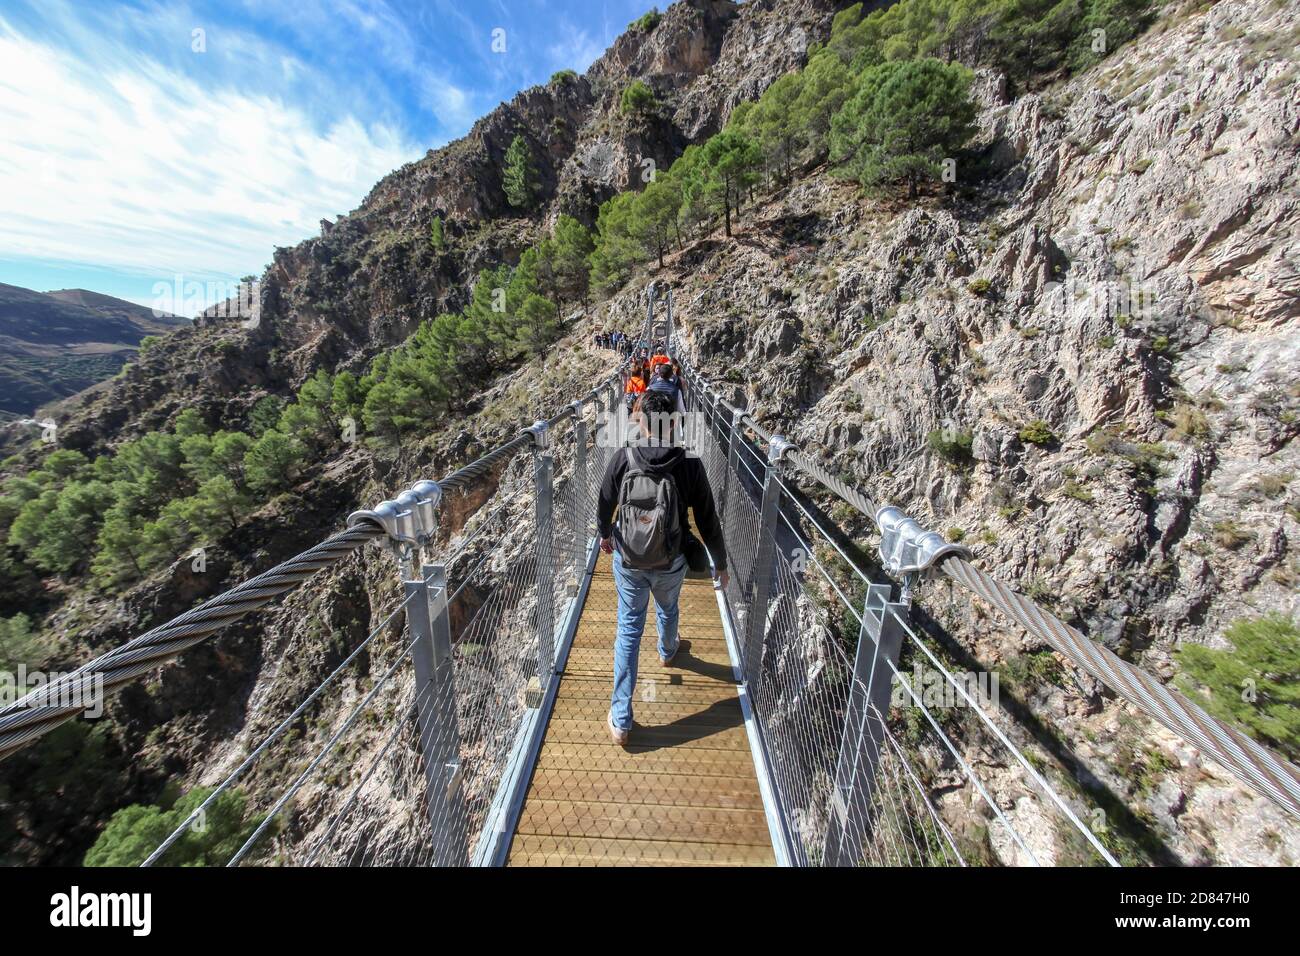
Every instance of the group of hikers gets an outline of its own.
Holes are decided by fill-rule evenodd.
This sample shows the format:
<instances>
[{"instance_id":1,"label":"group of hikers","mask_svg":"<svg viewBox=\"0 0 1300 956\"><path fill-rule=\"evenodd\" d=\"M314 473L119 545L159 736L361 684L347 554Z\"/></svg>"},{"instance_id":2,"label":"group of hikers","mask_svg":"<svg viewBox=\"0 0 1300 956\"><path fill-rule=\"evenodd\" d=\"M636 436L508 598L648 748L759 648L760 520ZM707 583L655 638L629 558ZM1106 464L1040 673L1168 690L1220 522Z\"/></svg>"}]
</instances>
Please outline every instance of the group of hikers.
<instances>
[{"instance_id":1,"label":"group of hikers","mask_svg":"<svg viewBox=\"0 0 1300 956\"><path fill-rule=\"evenodd\" d=\"M639 345L623 332L616 330L612 331L600 331L594 334L594 343L597 348L609 349L614 351L625 358L631 357L635 351L647 343L643 342Z\"/></svg>"},{"instance_id":2,"label":"group of hikers","mask_svg":"<svg viewBox=\"0 0 1300 956\"><path fill-rule=\"evenodd\" d=\"M685 413L682 378L680 365L668 356L663 342L656 342L652 348L642 349L632 357L624 384L625 404L629 412L635 411L642 395L649 392L662 392L673 398L673 411Z\"/></svg>"},{"instance_id":3,"label":"group of hikers","mask_svg":"<svg viewBox=\"0 0 1300 956\"><path fill-rule=\"evenodd\" d=\"M600 486L597 515L601 551L613 555L613 571L618 599L617 624L614 639L614 683L607 723L612 741L627 746L633 729L633 699L637 681L639 649L651 596L654 600L659 657L664 667L674 666L681 644L678 633L680 592L687 572L712 575L718 587L727 587L727 558L713 495L701 458L688 455L675 434L685 412L683 389L685 384L680 365L669 356L663 340L633 347L628 337L615 333L630 359L624 379L625 404L641 434L641 439L614 453ZM703 541L691 532L688 512Z\"/></svg>"}]
</instances>

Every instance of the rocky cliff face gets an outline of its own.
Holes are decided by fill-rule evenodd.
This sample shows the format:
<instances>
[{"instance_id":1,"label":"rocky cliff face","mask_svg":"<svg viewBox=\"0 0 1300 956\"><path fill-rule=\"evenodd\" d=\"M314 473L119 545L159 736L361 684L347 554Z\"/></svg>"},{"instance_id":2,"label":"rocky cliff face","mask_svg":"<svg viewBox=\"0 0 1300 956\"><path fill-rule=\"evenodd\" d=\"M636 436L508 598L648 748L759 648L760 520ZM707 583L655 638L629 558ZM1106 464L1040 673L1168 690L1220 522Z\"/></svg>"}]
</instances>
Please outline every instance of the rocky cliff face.
<instances>
[{"instance_id":1,"label":"rocky cliff face","mask_svg":"<svg viewBox=\"0 0 1300 956\"><path fill-rule=\"evenodd\" d=\"M1289 36L1294 4L1243 3L1169 12L1149 33L1099 68L1055 89L1007 102L1001 77L984 76L980 174L960 172L952 203L936 197L911 206L861 199L853 188L814 173L750 211L737 239L697 242L668 265L692 353L766 422L872 493L971 546L982 564L1150 671L1173 677L1171 651L1178 642L1221 644L1225 625L1243 615L1297 611L1296 431L1300 426L1296 187L1299 120ZM1281 812L1076 674L1062 685L1030 688L1025 702L1075 754L1060 770L1118 793L1167 861L1279 863L1300 861L1300 832ZM1030 638L936 589L920 602L982 669L1003 666L1041 650ZM931 433L969 438L970 461L947 461L926 443ZM1024 782L1005 767L998 800L1020 813Z\"/></svg>"}]
</instances>

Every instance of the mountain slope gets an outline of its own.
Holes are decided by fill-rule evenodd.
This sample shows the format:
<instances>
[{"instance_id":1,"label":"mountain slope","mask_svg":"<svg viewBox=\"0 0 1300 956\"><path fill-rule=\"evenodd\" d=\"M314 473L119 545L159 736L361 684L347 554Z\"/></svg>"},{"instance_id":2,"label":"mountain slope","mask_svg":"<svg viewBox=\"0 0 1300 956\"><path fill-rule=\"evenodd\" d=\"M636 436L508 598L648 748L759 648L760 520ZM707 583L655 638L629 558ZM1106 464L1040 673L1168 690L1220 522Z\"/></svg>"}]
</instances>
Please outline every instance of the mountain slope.
<instances>
[{"instance_id":1,"label":"mountain slope","mask_svg":"<svg viewBox=\"0 0 1300 956\"><path fill-rule=\"evenodd\" d=\"M41 405L74 394L112 376L133 354L144 336L162 334L190 324L188 320L169 315L156 316L150 309L106 295L75 289L43 293L0 283L0 415L14 417L33 414Z\"/></svg>"},{"instance_id":2,"label":"mountain slope","mask_svg":"<svg viewBox=\"0 0 1300 956\"><path fill-rule=\"evenodd\" d=\"M652 30L629 29L583 76L561 77L523 91L478 121L466 136L392 173L376 184L357 211L322 224L322 235L279 250L257 285L257 322L247 329L238 320L203 317L196 328L171 337L99 392L61 411L61 443L85 451L169 423L184 406L199 406L209 419L240 425L259 396L288 393L319 367L357 371L382 350L404 341L421 322L465 306L469 287L482 269L514 261L562 211L591 225L600 201L640 181L645 157L665 168L689 143L699 142L721 126L740 95L755 95L784 73L801 66L810 44L827 39L837 0L760 0L738 5L726 0L681 0L668 8ZM530 217L509 208L500 184L505 153L516 134L528 141L539 170L540 205ZM654 89L658 106L644 115L624 116L618 107L622 90L635 78ZM430 247L429 230L435 216L444 219L448 248L439 252Z\"/></svg>"}]
</instances>

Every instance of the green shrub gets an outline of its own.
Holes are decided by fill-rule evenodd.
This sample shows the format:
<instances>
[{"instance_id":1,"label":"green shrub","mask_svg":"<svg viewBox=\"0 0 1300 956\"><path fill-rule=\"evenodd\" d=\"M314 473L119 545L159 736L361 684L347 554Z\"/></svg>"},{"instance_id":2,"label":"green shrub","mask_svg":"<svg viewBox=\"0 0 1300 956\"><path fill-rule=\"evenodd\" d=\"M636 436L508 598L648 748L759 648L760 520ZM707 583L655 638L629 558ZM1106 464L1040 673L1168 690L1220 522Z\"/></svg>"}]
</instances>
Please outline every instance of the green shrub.
<instances>
[{"instance_id":1,"label":"green shrub","mask_svg":"<svg viewBox=\"0 0 1300 956\"><path fill-rule=\"evenodd\" d=\"M629 26L629 30L636 30L647 33L651 31L658 25L662 18L660 11L655 7L634 21Z\"/></svg>"},{"instance_id":2,"label":"green shrub","mask_svg":"<svg viewBox=\"0 0 1300 956\"><path fill-rule=\"evenodd\" d=\"M1067 480L1063 486L1062 493L1066 496L1085 503L1091 503L1094 499L1092 492L1080 483L1074 480Z\"/></svg>"},{"instance_id":3,"label":"green shrub","mask_svg":"<svg viewBox=\"0 0 1300 956\"><path fill-rule=\"evenodd\" d=\"M1146 443L1127 441L1115 428L1106 428L1089 435L1085 443L1088 451L1095 455L1113 455L1129 463L1133 476L1148 486L1165 473L1163 463L1176 457L1161 443Z\"/></svg>"},{"instance_id":4,"label":"green shrub","mask_svg":"<svg viewBox=\"0 0 1300 956\"><path fill-rule=\"evenodd\" d=\"M1050 650L1042 650L1011 657L999 670L999 677L1022 692L1039 688L1061 686L1065 679L1065 673L1056 655ZM1028 586L1026 590L1027 595L1033 588ZM1036 579L1030 585L1041 583ZM1040 600L1032 594L1028 595Z\"/></svg>"},{"instance_id":5,"label":"green shrub","mask_svg":"<svg viewBox=\"0 0 1300 956\"><path fill-rule=\"evenodd\" d=\"M1188 643L1176 649L1176 657L1184 672L1181 682L1187 691L1197 696L1212 715L1239 725L1249 736L1275 749L1294 762L1300 760L1300 632L1294 620L1274 613L1257 618L1236 620L1224 634L1232 646L1224 650Z\"/></svg>"},{"instance_id":6,"label":"green shrub","mask_svg":"<svg viewBox=\"0 0 1300 956\"><path fill-rule=\"evenodd\" d=\"M971 452L973 441L973 434L969 430L937 429L927 435L927 446L948 463L955 466L965 466L971 462Z\"/></svg>"},{"instance_id":7,"label":"green shrub","mask_svg":"<svg viewBox=\"0 0 1300 956\"><path fill-rule=\"evenodd\" d=\"M84 865L90 867L115 867L138 866L212 793L211 789L199 788L188 793L167 810L157 806L131 805L116 812L84 858ZM230 790L221 794L161 858L160 863L171 866L223 866L237 852L256 828L258 821L246 819L246 799L239 790Z\"/></svg>"},{"instance_id":8,"label":"green shrub","mask_svg":"<svg viewBox=\"0 0 1300 956\"><path fill-rule=\"evenodd\" d=\"M1254 536L1251 532L1241 526L1234 519L1225 519L1214 524L1211 529L1213 542L1226 550L1237 550L1253 540Z\"/></svg>"},{"instance_id":9,"label":"green shrub","mask_svg":"<svg viewBox=\"0 0 1300 956\"><path fill-rule=\"evenodd\" d=\"M974 295L982 297L986 295L990 290L991 286L990 280L983 278L977 278L969 283L967 287L969 292Z\"/></svg>"},{"instance_id":10,"label":"green shrub","mask_svg":"<svg viewBox=\"0 0 1300 956\"><path fill-rule=\"evenodd\" d=\"M553 73L550 79L550 84L564 83L578 78L578 74L573 69L563 69Z\"/></svg>"},{"instance_id":11,"label":"green shrub","mask_svg":"<svg viewBox=\"0 0 1300 956\"><path fill-rule=\"evenodd\" d=\"M1058 438L1045 421L1039 419L1026 424L1019 430L1018 437L1023 442L1040 446L1048 446L1057 444Z\"/></svg>"},{"instance_id":12,"label":"green shrub","mask_svg":"<svg viewBox=\"0 0 1300 956\"><path fill-rule=\"evenodd\" d=\"M1283 473L1260 475L1252 482L1250 490L1250 497L1265 500L1276 499L1285 495L1289 485L1295 476L1293 472L1288 471Z\"/></svg>"},{"instance_id":13,"label":"green shrub","mask_svg":"<svg viewBox=\"0 0 1300 956\"><path fill-rule=\"evenodd\" d=\"M1209 436L1210 430L1208 418L1202 410L1190 404L1182 403L1174 408L1170 420L1175 437L1183 441L1199 441Z\"/></svg>"}]
</instances>

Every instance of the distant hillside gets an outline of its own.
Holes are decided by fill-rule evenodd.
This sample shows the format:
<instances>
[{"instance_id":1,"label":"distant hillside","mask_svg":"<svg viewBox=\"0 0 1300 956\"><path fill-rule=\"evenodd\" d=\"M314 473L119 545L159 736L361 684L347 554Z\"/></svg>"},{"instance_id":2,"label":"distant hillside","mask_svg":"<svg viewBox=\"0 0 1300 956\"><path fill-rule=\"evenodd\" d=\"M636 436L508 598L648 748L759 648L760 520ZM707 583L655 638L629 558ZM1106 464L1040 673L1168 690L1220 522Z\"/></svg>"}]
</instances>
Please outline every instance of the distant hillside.
<instances>
[{"instance_id":1,"label":"distant hillside","mask_svg":"<svg viewBox=\"0 0 1300 956\"><path fill-rule=\"evenodd\" d=\"M74 394L111 377L130 358L145 335L160 335L189 324L189 320L168 314L157 317L149 308L88 290L72 289L43 293L0 283L0 421L31 415L43 404Z\"/></svg>"}]
</instances>

